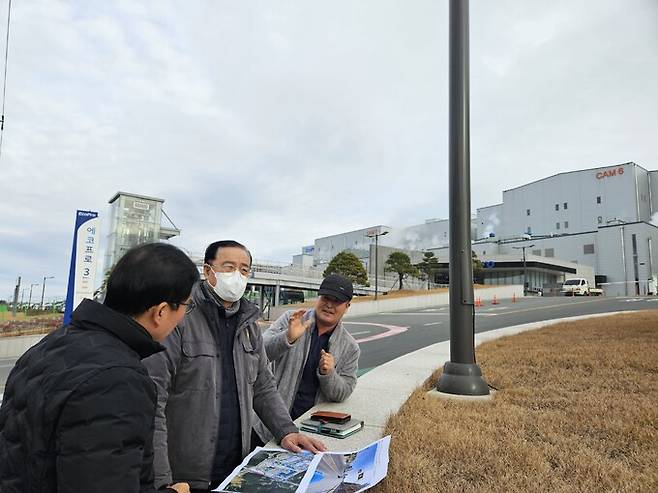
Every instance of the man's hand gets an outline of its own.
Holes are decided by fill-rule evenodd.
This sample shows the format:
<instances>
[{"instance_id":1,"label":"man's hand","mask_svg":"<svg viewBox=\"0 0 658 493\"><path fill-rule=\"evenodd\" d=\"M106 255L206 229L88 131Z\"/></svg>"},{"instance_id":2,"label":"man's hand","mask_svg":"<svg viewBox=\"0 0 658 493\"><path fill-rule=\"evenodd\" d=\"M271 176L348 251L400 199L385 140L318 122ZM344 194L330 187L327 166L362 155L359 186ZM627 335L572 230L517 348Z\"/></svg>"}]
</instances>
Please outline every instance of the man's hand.
<instances>
[{"instance_id":1,"label":"man's hand","mask_svg":"<svg viewBox=\"0 0 658 493\"><path fill-rule=\"evenodd\" d=\"M326 375L333 371L335 366L335 360L332 354L323 350L321 350L320 360L318 369L321 375Z\"/></svg>"},{"instance_id":2,"label":"man's hand","mask_svg":"<svg viewBox=\"0 0 658 493\"><path fill-rule=\"evenodd\" d=\"M323 452L326 451L326 446L319 440L307 436L300 433L291 433L282 438L280 445L287 450L296 453L306 450L313 453Z\"/></svg>"},{"instance_id":3,"label":"man's hand","mask_svg":"<svg viewBox=\"0 0 658 493\"><path fill-rule=\"evenodd\" d=\"M289 344L292 344L298 339L310 328L312 324L312 320L310 319L305 322L302 321L302 318L307 310L302 309L294 312L290 317L288 322L287 339Z\"/></svg>"},{"instance_id":4,"label":"man's hand","mask_svg":"<svg viewBox=\"0 0 658 493\"><path fill-rule=\"evenodd\" d=\"M167 487L174 490L178 493L190 493L190 488L188 483L177 483Z\"/></svg>"}]
</instances>

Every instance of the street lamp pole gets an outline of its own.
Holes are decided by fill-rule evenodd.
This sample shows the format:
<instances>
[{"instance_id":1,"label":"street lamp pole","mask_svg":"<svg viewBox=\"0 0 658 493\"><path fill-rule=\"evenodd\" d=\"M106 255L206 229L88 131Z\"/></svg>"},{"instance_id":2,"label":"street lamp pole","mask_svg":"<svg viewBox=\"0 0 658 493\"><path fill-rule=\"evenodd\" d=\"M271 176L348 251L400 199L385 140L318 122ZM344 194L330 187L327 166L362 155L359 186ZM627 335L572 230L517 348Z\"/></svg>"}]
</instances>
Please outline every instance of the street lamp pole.
<instances>
[{"instance_id":1,"label":"street lamp pole","mask_svg":"<svg viewBox=\"0 0 658 493\"><path fill-rule=\"evenodd\" d=\"M449 290L450 302L450 361L445 363L442 374L437 385L437 390L442 393L472 396L489 396L489 389L475 360L474 339L474 300L471 241L470 149L469 91L469 0L450 0L449 7L449 172L450 234Z\"/></svg>"},{"instance_id":2,"label":"street lamp pole","mask_svg":"<svg viewBox=\"0 0 658 493\"><path fill-rule=\"evenodd\" d=\"M42 289L41 304L41 309L43 312L44 308L44 299L45 295L46 281L50 279L54 279L54 276L44 276L43 281Z\"/></svg>"},{"instance_id":3,"label":"street lamp pole","mask_svg":"<svg viewBox=\"0 0 658 493\"><path fill-rule=\"evenodd\" d=\"M525 297L527 294L527 280L526 259L526 255L525 251L527 247L528 248L534 247L534 244L530 244L532 245L528 245L519 247L511 247L514 249L520 249L522 250L523 262L523 293Z\"/></svg>"},{"instance_id":4,"label":"street lamp pole","mask_svg":"<svg viewBox=\"0 0 658 493\"><path fill-rule=\"evenodd\" d=\"M385 231L381 232L377 232L370 234L366 235L371 238L374 237L375 239L375 295L374 299L377 300L378 298L378 237L383 236L389 233L389 231Z\"/></svg>"},{"instance_id":5,"label":"street lamp pole","mask_svg":"<svg viewBox=\"0 0 658 493\"><path fill-rule=\"evenodd\" d=\"M31 302L33 287L39 285L39 283L34 283L30 285L30 291L28 305L28 310L31 309Z\"/></svg>"}]
</instances>

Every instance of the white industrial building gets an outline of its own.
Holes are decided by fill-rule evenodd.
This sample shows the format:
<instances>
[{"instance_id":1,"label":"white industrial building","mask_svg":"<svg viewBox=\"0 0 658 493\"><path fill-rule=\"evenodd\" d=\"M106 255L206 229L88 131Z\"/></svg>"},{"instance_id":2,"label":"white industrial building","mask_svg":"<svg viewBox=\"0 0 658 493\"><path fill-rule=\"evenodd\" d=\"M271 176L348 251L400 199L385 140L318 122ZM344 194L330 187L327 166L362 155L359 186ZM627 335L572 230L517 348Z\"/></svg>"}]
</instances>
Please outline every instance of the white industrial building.
<instances>
[{"instance_id":1,"label":"white industrial building","mask_svg":"<svg viewBox=\"0 0 658 493\"><path fill-rule=\"evenodd\" d=\"M527 281L530 288L554 287L568 277L586 277L603 287L607 295L633 295L656 294L658 264L653 250L658 241L658 171L649 171L634 163L628 163L561 173L504 191L502 203L477 209L472 228L473 249L481 260L494 267L486 270L484 282L496 284L523 281L522 257L525 252ZM379 239L380 245L416 252L426 250L434 251L440 260L448 261L449 220L428 220L423 224L402 228L378 226L316 239L313 247L308 247L304 256L308 264L312 254L314 266L326 264L340 251L349 250L356 254L373 275L374 241L367 236L374 231L390 231Z\"/></svg>"}]
</instances>

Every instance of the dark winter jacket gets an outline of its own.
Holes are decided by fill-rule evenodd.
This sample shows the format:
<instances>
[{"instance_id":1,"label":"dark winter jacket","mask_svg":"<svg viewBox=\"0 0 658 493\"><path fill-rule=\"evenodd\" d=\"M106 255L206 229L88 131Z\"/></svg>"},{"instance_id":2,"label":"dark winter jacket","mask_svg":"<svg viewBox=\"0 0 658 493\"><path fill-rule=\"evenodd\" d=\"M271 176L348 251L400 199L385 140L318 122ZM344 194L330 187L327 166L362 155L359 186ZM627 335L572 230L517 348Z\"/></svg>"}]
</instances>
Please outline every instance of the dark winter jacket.
<instances>
[{"instance_id":1,"label":"dark winter jacket","mask_svg":"<svg viewBox=\"0 0 658 493\"><path fill-rule=\"evenodd\" d=\"M144 328L132 319L90 300L84 300L75 311L70 325L59 328L30 349L18 360L8 379L0 412L0 493L136 493L153 492L152 445L157 390L140 360L163 349Z\"/></svg>"}]
</instances>

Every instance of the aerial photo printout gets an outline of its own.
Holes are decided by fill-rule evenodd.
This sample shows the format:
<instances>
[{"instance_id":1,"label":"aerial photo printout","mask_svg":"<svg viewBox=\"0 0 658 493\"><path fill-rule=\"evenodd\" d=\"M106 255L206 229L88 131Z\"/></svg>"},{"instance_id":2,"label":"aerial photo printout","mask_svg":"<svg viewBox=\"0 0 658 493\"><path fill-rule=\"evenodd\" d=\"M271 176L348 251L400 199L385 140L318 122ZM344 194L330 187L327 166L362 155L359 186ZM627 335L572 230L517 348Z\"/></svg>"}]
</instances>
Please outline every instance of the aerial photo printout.
<instances>
[{"instance_id":1,"label":"aerial photo printout","mask_svg":"<svg viewBox=\"0 0 658 493\"><path fill-rule=\"evenodd\" d=\"M315 455L305 452L296 454L278 449L256 448L214 492L269 493L355 493L367 490L386 477L388 467L390 436L387 436L358 451L350 452L326 452Z\"/></svg>"}]
</instances>

